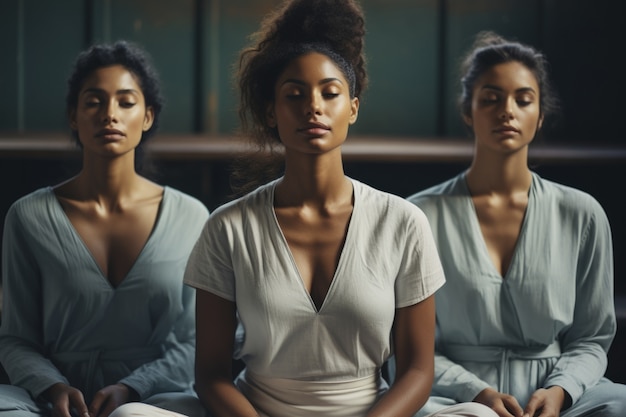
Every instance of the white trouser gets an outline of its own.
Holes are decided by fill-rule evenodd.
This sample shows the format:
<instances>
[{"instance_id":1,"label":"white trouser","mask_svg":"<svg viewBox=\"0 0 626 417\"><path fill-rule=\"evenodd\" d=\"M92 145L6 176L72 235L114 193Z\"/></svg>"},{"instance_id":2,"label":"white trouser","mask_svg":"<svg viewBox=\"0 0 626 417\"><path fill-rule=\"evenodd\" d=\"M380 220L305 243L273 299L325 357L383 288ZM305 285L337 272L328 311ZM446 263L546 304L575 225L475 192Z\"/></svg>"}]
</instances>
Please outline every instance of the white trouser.
<instances>
[{"instance_id":1,"label":"white trouser","mask_svg":"<svg viewBox=\"0 0 626 417\"><path fill-rule=\"evenodd\" d=\"M144 403L140 403L128 403L119 407L111 413L109 417L187 417L185 415L166 410L150 405Z\"/></svg>"},{"instance_id":2,"label":"white trouser","mask_svg":"<svg viewBox=\"0 0 626 417\"><path fill-rule=\"evenodd\" d=\"M188 417L181 414L168 411L143 403L129 403L117 408L109 417ZM451 406L432 414L426 417L498 417L495 412L482 404L474 403L463 403L457 405Z\"/></svg>"}]
</instances>

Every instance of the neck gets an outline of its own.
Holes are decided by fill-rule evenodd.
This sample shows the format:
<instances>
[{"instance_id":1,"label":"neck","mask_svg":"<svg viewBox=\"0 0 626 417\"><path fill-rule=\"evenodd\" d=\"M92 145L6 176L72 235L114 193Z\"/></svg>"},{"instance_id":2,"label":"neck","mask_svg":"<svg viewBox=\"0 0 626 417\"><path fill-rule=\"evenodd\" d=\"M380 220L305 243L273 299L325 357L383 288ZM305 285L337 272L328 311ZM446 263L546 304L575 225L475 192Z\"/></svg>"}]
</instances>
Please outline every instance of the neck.
<instances>
[{"instance_id":1,"label":"neck","mask_svg":"<svg viewBox=\"0 0 626 417\"><path fill-rule=\"evenodd\" d=\"M513 194L519 192L527 192L530 187L532 179L532 175L527 163L527 146L525 149L508 155L502 155L501 153L477 152L476 151L471 165L467 172L466 179L472 195L487 194Z\"/></svg>"},{"instance_id":2,"label":"neck","mask_svg":"<svg viewBox=\"0 0 626 417\"><path fill-rule=\"evenodd\" d=\"M134 155L131 152L123 157L108 159L84 155L83 160L83 168L76 178L76 184L81 195L84 199L94 200L107 207L115 207L130 197L136 190L143 178L136 173L134 162Z\"/></svg>"},{"instance_id":3,"label":"neck","mask_svg":"<svg viewBox=\"0 0 626 417\"><path fill-rule=\"evenodd\" d=\"M352 197L352 185L344 173L340 152L326 154L321 157L306 155L291 156L286 154L285 174L277 188L277 203L287 205L308 205L324 207L330 204L340 203Z\"/></svg>"}]
</instances>

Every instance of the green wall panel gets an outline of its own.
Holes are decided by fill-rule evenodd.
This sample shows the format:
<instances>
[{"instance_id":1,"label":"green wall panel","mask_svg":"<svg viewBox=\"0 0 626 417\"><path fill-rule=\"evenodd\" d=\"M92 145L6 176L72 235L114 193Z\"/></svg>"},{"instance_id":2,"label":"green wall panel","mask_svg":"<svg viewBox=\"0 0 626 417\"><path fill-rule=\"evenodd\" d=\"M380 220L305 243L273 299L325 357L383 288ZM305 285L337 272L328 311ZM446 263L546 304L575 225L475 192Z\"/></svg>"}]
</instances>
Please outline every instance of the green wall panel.
<instances>
[{"instance_id":1,"label":"green wall panel","mask_svg":"<svg viewBox=\"0 0 626 417\"><path fill-rule=\"evenodd\" d=\"M39 2L23 0L5 0L2 5L0 21L2 43L0 49L2 60L0 72L1 81L0 110L2 115L0 119L0 130L5 131L67 131L64 100L66 81L73 59L82 46L83 22L82 0L66 0L55 2Z\"/></svg>"},{"instance_id":2,"label":"green wall panel","mask_svg":"<svg viewBox=\"0 0 626 417\"><path fill-rule=\"evenodd\" d=\"M47 131L54 130L68 131L65 113L65 103L66 81L74 59L79 50L83 47L83 2L79 0L65 0L52 2L24 1L24 83L25 105L24 113L26 129Z\"/></svg>"},{"instance_id":3,"label":"green wall panel","mask_svg":"<svg viewBox=\"0 0 626 417\"><path fill-rule=\"evenodd\" d=\"M18 93L21 83L21 81L18 76L18 69L20 66L20 57L18 54L18 31L19 13L18 15L19 3L17 0L3 0L0 4L0 121L0 131L17 131L22 123L19 119L23 116L19 112L21 105Z\"/></svg>"},{"instance_id":4,"label":"green wall panel","mask_svg":"<svg viewBox=\"0 0 626 417\"><path fill-rule=\"evenodd\" d=\"M461 121L457 105L457 99L459 91L459 65L464 54L471 45L477 33L484 30L492 30L506 37L539 46L541 28L539 0L447 0L447 6L446 25L445 66L442 70L445 75L444 91L442 93L445 98L444 124L446 128L444 135L457 137L466 135Z\"/></svg>"},{"instance_id":5,"label":"green wall panel","mask_svg":"<svg viewBox=\"0 0 626 417\"><path fill-rule=\"evenodd\" d=\"M358 121L354 126L351 132L366 135L378 135L385 134L405 136L434 135L436 130L437 113L437 78L438 22L436 1L379 0L363 0L362 4L366 15L366 50L370 82L369 87L364 96Z\"/></svg>"},{"instance_id":6,"label":"green wall panel","mask_svg":"<svg viewBox=\"0 0 626 417\"><path fill-rule=\"evenodd\" d=\"M194 2L190 0L178 0L174 2L166 0L100 0L95 2L93 36L95 42L111 42L124 39L141 44L152 56L161 78L166 105L162 114L160 131L165 132L187 132L192 131L194 112L194 40L193 36L194 24Z\"/></svg>"},{"instance_id":7,"label":"green wall panel","mask_svg":"<svg viewBox=\"0 0 626 417\"><path fill-rule=\"evenodd\" d=\"M249 43L248 36L259 28L262 17L275 7L280 4L280 0L260 0L252 2L248 0L213 0L219 4L219 19L218 42L212 42L213 46L219 48L218 57L219 61L211 66L218 72L217 77L219 81L219 118L220 122L219 131L223 133L231 133L237 130L238 123L237 108L238 94L233 84L233 72L236 67L239 51Z\"/></svg>"},{"instance_id":8,"label":"green wall panel","mask_svg":"<svg viewBox=\"0 0 626 417\"><path fill-rule=\"evenodd\" d=\"M361 0L367 23L366 47L370 84L363 97L359 120L352 130L354 135L431 136L465 136L456 105L459 61L478 31L489 29L534 45L545 51L550 61L554 82L563 100L564 113L560 127L552 131L552 137L564 141L618 142L624 135L612 127L615 120L620 120L626 109L623 98L626 92L621 62L625 49L625 2L609 0ZM239 52L267 12L282 0L68 0L50 2L27 0L1 0L0 9L0 132L67 131L64 109L65 82L76 54L90 42L112 41L123 38L140 43L151 53L162 79L167 104L163 114L162 131L172 133L230 134L237 129L237 94L232 83L233 69Z\"/></svg>"}]
</instances>

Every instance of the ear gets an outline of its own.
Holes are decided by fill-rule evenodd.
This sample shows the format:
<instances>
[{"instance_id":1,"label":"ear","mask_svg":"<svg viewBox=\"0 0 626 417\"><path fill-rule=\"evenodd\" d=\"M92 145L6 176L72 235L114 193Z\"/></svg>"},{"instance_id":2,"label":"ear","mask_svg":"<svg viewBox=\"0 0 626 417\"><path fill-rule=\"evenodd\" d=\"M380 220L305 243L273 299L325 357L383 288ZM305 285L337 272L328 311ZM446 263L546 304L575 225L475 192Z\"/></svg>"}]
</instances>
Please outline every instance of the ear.
<instances>
[{"instance_id":1,"label":"ear","mask_svg":"<svg viewBox=\"0 0 626 417\"><path fill-rule=\"evenodd\" d=\"M144 132L148 130L152 127L154 120L154 111L153 107L150 106L146 108L145 116L144 117L143 130Z\"/></svg>"},{"instance_id":2,"label":"ear","mask_svg":"<svg viewBox=\"0 0 626 417\"><path fill-rule=\"evenodd\" d=\"M537 131L540 131L543 125L544 120L544 116L545 115L541 114L539 119L537 127Z\"/></svg>"},{"instance_id":3,"label":"ear","mask_svg":"<svg viewBox=\"0 0 626 417\"><path fill-rule=\"evenodd\" d=\"M356 97L351 100L351 109L350 120L350 124L354 124L357 120L358 116L359 106L360 103L358 97Z\"/></svg>"},{"instance_id":4,"label":"ear","mask_svg":"<svg viewBox=\"0 0 626 417\"><path fill-rule=\"evenodd\" d=\"M473 121L471 117L466 115L467 114L462 114L462 118L464 123L465 123L467 127L472 128L473 126Z\"/></svg>"},{"instance_id":5,"label":"ear","mask_svg":"<svg viewBox=\"0 0 626 417\"><path fill-rule=\"evenodd\" d=\"M277 126L277 122L273 106L273 103L269 103L267 106L266 111L266 121L267 125L271 128L276 128Z\"/></svg>"},{"instance_id":6,"label":"ear","mask_svg":"<svg viewBox=\"0 0 626 417\"><path fill-rule=\"evenodd\" d=\"M69 125L71 129L75 131L79 129L77 129L76 114L76 109L71 109L68 113Z\"/></svg>"}]
</instances>

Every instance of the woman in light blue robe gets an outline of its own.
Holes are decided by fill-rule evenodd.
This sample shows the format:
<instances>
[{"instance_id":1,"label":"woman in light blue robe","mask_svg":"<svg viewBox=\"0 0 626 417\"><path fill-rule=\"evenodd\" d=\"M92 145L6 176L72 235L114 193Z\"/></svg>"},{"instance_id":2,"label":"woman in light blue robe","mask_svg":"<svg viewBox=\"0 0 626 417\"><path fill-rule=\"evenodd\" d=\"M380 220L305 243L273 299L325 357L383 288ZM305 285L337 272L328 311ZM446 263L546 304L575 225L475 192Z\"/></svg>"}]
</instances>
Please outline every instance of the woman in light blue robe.
<instances>
[{"instance_id":1,"label":"woman in light blue robe","mask_svg":"<svg viewBox=\"0 0 626 417\"><path fill-rule=\"evenodd\" d=\"M39 189L15 202L6 216L2 247L3 311L0 333L0 359L13 385L0 385L0 416L18 417L87 415L105 417L120 405L129 401L141 401L196 416L202 415L203 409L186 407L192 389L195 342L195 290L183 285L183 274L189 254L208 215L206 207L198 200L169 187L153 183L136 172L136 154L139 146L155 131L162 104L157 81L142 50L124 41L111 45L97 45L80 54L69 82L68 113L72 129L82 149L83 167L78 175L57 186Z\"/></svg>"},{"instance_id":2,"label":"woman in light blue robe","mask_svg":"<svg viewBox=\"0 0 626 417\"><path fill-rule=\"evenodd\" d=\"M607 352L617 330L613 299L613 257L610 227L604 211L596 200L584 192L543 179L528 168L528 147L554 105L547 79L544 57L531 47L506 40L491 32L480 35L464 64L463 91L461 98L462 117L475 138L475 154L470 168L452 179L409 197L429 218L448 282L436 295L437 337L435 379L430 399L420 413L424 415L458 402L475 401L488 405L501 416L589 416L616 417L624 415L626 408L626 386L614 383L603 377L607 366Z\"/></svg>"}]
</instances>

